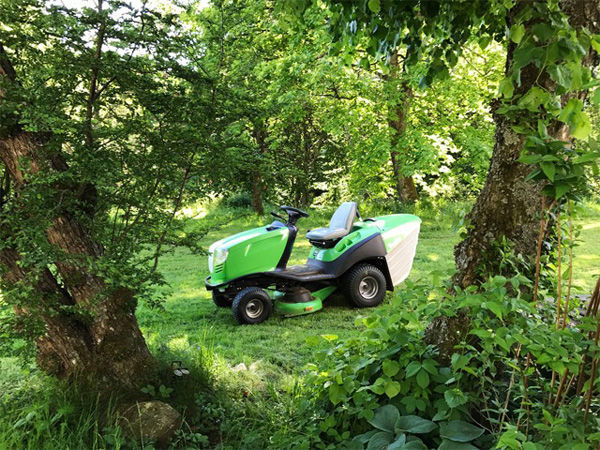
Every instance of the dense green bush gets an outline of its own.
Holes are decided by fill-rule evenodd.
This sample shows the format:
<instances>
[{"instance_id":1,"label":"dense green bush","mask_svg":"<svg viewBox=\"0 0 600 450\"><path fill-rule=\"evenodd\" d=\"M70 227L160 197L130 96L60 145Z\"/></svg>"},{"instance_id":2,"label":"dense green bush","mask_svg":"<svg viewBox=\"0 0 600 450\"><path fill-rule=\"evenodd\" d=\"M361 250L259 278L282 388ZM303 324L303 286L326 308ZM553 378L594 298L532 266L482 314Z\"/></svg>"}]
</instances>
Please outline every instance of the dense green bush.
<instances>
[{"instance_id":1,"label":"dense green bush","mask_svg":"<svg viewBox=\"0 0 600 450\"><path fill-rule=\"evenodd\" d=\"M221 205L227 208L235 208L246 209L252 207L252 202L250 194L247 192L237 192L223 198L221 202Z\"/></svg>"},{"instance_id":2,"label":"dense green bush","mask_svg":"<svg viewBox=\"0 0 600 450\"><path fill-rule=\"evenodd\" d=\"M500 276L492 278L478 291L473 287L450 294L447 285L435 280L433 286L410 283L393 301L398 311L392 316L376 312L362 320L366 330L359 336L338 343L336 336L322 336L333 344L311 368L316 399L314 407L324 415L320 427L324 447L349 446L353 448L383 448L387 443L397 448L458 448L456 442L471 442L478 447L523 448L563 448L598 444L599 422L595 419L584 424L580 396L573 394L555 409L548 401L552 370L561 375L567 369L572 373L578 372L584 354L591 351L586 332L591 325L585 320L564 330L555 330L552 316L540 311L528 295L529 280L518 275L510 279ZM425 326L434 317L459 315L467 325L468 331L447 365L439 364L435 348L424 343ZM455 428L470 431L464 436L447 431Z\"/></svg>"}]
</instances>

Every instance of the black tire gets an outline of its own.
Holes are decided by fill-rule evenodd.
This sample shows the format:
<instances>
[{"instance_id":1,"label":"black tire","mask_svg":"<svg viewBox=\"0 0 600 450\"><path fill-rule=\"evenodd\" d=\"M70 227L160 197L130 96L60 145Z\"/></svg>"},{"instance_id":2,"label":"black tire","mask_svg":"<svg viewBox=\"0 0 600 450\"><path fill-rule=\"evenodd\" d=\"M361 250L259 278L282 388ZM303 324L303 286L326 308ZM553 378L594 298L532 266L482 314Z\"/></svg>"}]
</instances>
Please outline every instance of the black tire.
<instances>
[{"instance_id":1,"label":"black tire","mask_svg":"<svg viewBox=\"0 0 600 450\"><path fill-rule=\"evenodd\" d=\"M344 285L343 287L347 296L354 305L358 307L372 307L380 305L385 297L386 289L386 280L384 275L380 269L373 265L369 264L359 264L354 267L344 276L343 281Z\"/></svg>"},{"instance_id":2,"label":"black tire","mask_svg":"<svg viewBox=\"0 0 600 450\"><path fill-rule=\"evenodd\" d=\"M232 306L232 298L222 293L215 290L213 290L212 293L212 299L214 303L217 307L226 308L228 308Z\"/></svg>"},{"instance_id":3,"label":"black tire","mask_svg":"<svg viewBox=\"0 0 600 450\"><path fill-rule=\"evenodd\" d=\"M272 313L273 309L273 303L270 297L263 289L256 287L249 287L238 292L233 301L232 306L232 312L235 319L239 324L258 324L268 319Z\"/></svg>"}]
</instances>

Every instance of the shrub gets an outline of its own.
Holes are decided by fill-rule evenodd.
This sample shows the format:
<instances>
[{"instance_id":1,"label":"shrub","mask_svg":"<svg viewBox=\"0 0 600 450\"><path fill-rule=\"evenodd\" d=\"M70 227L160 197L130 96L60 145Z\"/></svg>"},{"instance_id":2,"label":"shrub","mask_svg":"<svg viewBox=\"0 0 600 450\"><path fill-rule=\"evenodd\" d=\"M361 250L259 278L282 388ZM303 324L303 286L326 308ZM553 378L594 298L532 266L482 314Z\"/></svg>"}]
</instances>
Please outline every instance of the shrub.
<instances>
[{"instance_id":1,"label":"shrub","mask_svg":"<svg viewBox=\"0 0 600 450\"><path fill-rule=\"evenodd\" d=\"M226 197L221 201L221 205L227 208L240 209L248 209L252 208L252 200L250 194L247 192L238 192Z\"/></svg>"},{"instance_id":2,"label":"shrub","mask_svg":"<svg viewBox=\"0 0 600 450\"><path fill-rule=\"evenodd\" d=\"M479 289L472 287L465 290L454 288L451 295L448 285L434 281L434 287L411 283L393 300L397 313L377 311L361 321L366 328L360 336L340 342L333 336L324 336L333 344L312 367L316 409L322 408L324 418L320 424L323 446L345 445L354 448L409 448L456 447L453 437L448 434L449 427L472 431L473 443L479 447L522 448L525 444L534 442L546 448L558 448L567 443L571 446L596 444L600 438L598 422L594 419L585 424L581 408L582 394L572 394L555 408L548 400L549 393L557 390L556 374L578 374L584 355L593 356L587 332L592 326L589 320L583 320L575 327L556 330L551 312L539 311L528 296L530 282L520 274L508 279L501 276L493 277ZM424 343L425 326L436 316L456 316L459 311L468 323L468 332L457 347L448 366L438 363L436 349ZM389 416L385 426L381 425L383 412ZM428 431L417 432L418 424Z\"/></svg>"}]
</instances>

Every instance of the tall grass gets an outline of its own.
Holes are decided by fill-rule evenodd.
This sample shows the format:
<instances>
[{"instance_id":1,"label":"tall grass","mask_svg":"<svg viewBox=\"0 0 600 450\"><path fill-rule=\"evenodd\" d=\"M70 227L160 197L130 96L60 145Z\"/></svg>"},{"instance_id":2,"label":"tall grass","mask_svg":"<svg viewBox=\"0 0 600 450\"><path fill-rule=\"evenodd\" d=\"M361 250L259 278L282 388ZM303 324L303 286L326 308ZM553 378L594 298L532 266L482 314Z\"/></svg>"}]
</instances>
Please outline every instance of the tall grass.
<instances>
[{"instance_id":1,"label":"tall grass","mask_svg":"<svg viewBox=\"0 0 600 450\"><path fill-rule=\"evenodd\" d=\"M21 368L13 358L1 358L0 363L0 449L87 449L120 448L125 442L120 429L116 426L115 399L91 395L28 368Z\"/></svg>"}]
</instances>

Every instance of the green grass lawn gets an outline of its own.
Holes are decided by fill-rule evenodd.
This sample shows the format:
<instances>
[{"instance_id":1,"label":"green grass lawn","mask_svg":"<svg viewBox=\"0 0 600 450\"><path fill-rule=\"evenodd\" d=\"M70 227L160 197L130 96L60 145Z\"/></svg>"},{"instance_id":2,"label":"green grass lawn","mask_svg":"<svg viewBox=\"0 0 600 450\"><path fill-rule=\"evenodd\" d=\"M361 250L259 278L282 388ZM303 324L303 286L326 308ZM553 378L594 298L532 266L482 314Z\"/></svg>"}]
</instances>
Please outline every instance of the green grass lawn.
<instances>
[{"instance_id":1,"label":"green grass lawn","mask_svg":"<svg viewBox=\"0 0 600 450\"><path fill-rule=\"evenodd\" d=\"M309 336L336 335L342 338L355 336L362 330L356 319L369 315L372 310L351 308L341 295L327 300L323 310L311 315L289 318L276 315L263 324L252 326L240 326L235 323L230 310L215 307L202 281L208 275L207 258L184 249L176 249L160 261L160 269L171 287L161 289L166 298L163 309L151 309L141 301L137 317L153 353L164 362L181 359L197 370L207 369L212 373L210 390L240 397L235 408L247 408L239 418L229 416L225 433L231 448L250 430L255 429L244 448L260 448L265 437L278 427L295 394L295 384L302 376L303 367L314 360L315 347L307 345L306 341ZM4 442L18 442L12 440L14 423L35 417L38 436L29 436L30 442L44 443L49 448L57 448L49 439L44 427L52 418L56 408L73 408L71 397L60 398L61 390L35 368L32 361L0 354L0 397L10 402L10 417L0 418L0 449ZM453 248L459 239L457 223L464 205L453 205L441 210L416 211L423 219L419 244L410 280L424 279L427 283L434 271L451 271L454 265ZM574 283L581 287L577 292L590 293L600 270L600 205L586 205L579 214L577 224L581 231L575 253ZM70 448L83 448L78 442L88 442L91 431L95 437L95 418L94 405L79 407L89 423L64 430L66 434L52 437L54 443L70 442ZM269 219L246 215L206 234L201 243L205 248L213 242L226 236L264 223ZM300 224L300 232L291 260L292 264L304 263L310 244L304 237L306 230L327 223L327 214L318 213ZM183 390L175 394L192 398L203 390L195 384L193 390ZM264 421L246 423L247 418L263 417L270 414L266 429L260 431ZM390 301L395 294L388 294L388 298L379 308L384 311L394 308ZM249 370L236 372L229 369L243 362ZM215 218L210 213L206 220L197 221L193 226L203 226ZM248 392L253 392L252 401L245 401ZM323 338L322 349L328 345Z\"/></svg>"},{"instance_id":2,"label":"green grass lawn","mask_svg":"<svg viewBox=\"0 0 600 450\"><path fill-rule=\"evenodd\" d=\"M160 350L164 346L184 359L190 357L202 347L209 349L220 363L232 366L243 363L247 366L254 363L267 378L294 376L311 358L312 349L305 344L307 336L331 334L346 338L359 331L356 319L369 314L369 310L362 310L350 307L342 297L335 296L326 301L324 309L312 315L290 318L275 316L259 326L240 326L236 324L229 309L215 307L202 281L208 274L206 258L181 249L161 259L160 269L171 287L163 311L141 307L138 316L146 338L153 350ZM425 216L410 280L428 277L433 270L451 271L453 265L453 246L458 242L458 232L452 219L439 212L435 217ZM574 280L586 294L590 292L600 267L600 208L593 207L588 209L579 224L582 225L581 243L576 249ZM251 216L234 221L217 231L208 234L201 243L205 246L224 237L251 227L262 225L267 219ZM308 219L299 223L300 230L290 264L304 263L310 246L304 235L307 229L326 223L326 217ZM380 308L392 308L389 299L393 294L388 294L388 299Z\"/></svg>"}]
</instances>

